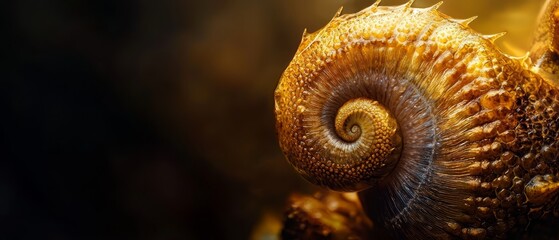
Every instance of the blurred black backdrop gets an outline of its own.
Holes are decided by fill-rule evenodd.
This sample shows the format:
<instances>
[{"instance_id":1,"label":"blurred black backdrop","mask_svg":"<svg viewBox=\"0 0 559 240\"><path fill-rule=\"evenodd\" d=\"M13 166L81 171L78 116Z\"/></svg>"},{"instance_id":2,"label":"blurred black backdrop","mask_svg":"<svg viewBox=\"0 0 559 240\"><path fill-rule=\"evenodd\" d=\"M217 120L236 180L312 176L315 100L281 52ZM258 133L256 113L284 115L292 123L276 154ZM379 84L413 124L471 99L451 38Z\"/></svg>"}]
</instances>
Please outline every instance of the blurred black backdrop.
<instances>
[{"instance_id":1,"label":"blurred black backdrop","mask_svg":"<svg viewBox=\"0 0 559 240\"><path fill-rule=\"evenodd\" d=\"M288 1L226 0L196 1L163 0L115 1L20 0L4 3L7 33L0 35L7 54L3 65L6 75L2 78L1 97L5 109L1 116L3 142L0 165L0 239L218 239L275 238L286 196L292 192L311 192L314 188L297 176L284 159L278 147L274 130L273 91L282 72L297 48L302 30L306 27L313 31L326 23L342 4L349 13L369 5L372 1L338 1L334 0ZM476 4L458 3L443 5L442 10L457 18L489 14L492 4L476 0ZM494 15L485 22L514 22L517 29L531 28L540 4L531 3L522 8L524 18ZM512 39L521 39L513 45L525 48L529 39L513 35L526 36L526 31L517 33L512 29ZM477 29L494 31L511 30L480 24ZM429 6L438 1L417 1L416 6ZM383 1L385 5L400 4L406 1ZM505 1L492 1L506 8Z\"/></svg>"},{"instance_id":2,"label":"blurred black backdrop","mask_svg":"<svg viewBox=\"0 0 559 240\"><path fill-rule=\"evenodd\" d=\"M3 117L4 155L0 170L0 210L2 239L203 239L248 238L265 208L279 209L289 189L296 189L300 179L284 180L277 194L266 193L266 187L272 188L289 171L275 143L271 94L283 66L278 65L269 79L258 79L263 83L250 91L248 83L239 78L252 78L250 71L258 67L245 65L262 61L260 53L243 51L263 40L241 36L255 19L230 11L237 3L229 1L75 1L39 1L23 0L9 3L7 16L9 25L7 52L11 53L7 63L8 80L3 85L7 109ZM227 23L227 17L242 20L240 25ZM266 177L258 184L248 185L258 177ZM213 15L230 15L212 22ZM283 65L287 64L290 53L285 51ZM297 43L297 37L290 40L293 48ZM262 170L260 174L248 173Z\"/></svg>"}]
</instances>

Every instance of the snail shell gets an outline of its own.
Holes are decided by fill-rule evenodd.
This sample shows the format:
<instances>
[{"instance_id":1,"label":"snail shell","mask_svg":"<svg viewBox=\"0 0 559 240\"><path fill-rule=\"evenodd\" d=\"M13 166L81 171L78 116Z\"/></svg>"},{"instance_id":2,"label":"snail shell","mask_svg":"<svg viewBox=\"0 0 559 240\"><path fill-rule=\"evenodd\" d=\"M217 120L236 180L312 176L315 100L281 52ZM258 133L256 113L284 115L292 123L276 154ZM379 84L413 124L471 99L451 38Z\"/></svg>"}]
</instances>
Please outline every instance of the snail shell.
<instances>
[{"instance_id":1,"label":"snail shell","mask_svg":"<svg viewBox=\"0 0 559 240\"><path fill-rule=\"evenodd\" d=\"M539 52L527 58L512 58L496 49L492 42L503 34L484 36L467 27L473 19L459 20L453 19L436 10L440 4L424 9L411 8L411 1L401 6L392 7L378 6L378 2L355 14L337 15L323 29L311 34L305 33L295 56L283 74L275 92L276 125L281 148L294 169L311 182L334 190L359 191L364 208L374 221L387 229L394 237L427 239L504 237L507 233L525 226L533 219L555 212L559 186L558 173L559 96L553 73L549 74L555 64L550 56L555 50L540 44ZM551 38L542 33L540 43ZM541 63L532 66L530 59ZM550 6L557 9L555 1Z\"/></svg>"}]
</instances>

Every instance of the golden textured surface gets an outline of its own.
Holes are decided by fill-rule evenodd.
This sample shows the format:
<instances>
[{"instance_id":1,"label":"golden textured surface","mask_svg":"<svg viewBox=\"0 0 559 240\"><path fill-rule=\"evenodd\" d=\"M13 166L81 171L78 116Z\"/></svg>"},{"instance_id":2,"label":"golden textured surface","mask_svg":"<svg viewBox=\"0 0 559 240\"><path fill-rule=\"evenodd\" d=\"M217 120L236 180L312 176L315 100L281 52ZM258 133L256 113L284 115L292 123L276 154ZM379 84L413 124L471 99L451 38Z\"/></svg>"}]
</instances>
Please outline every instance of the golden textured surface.
<instances>
[{"instance_id":1,"label":"golden textured surface","mask_svg":"<svg viewBox=\"0 0 559 240\"><path fill-rule=\"evenodd\" d=\"M285 225L281 233L282 239L357 239L370 238L374 236L371 231L372 223L363 212L355 193L318 192L312 196L303 196L296 194L292 194L289 200Z\"/></svg>"},{"instance_id":2,"label":"golden textured surface","mask_svg":"<svg viewBox=\"0 0 559 240\"><path fill-rule=\"evenodd\" d=\"M455 20L438 11L438 5L425 9L412 8L410 2L401 6L391 7L373 5L357 13L337 16L321 30L304 36L297 52L282 76L275 93L276 124L281 147L288 160L299 173L312 182L332 189L345 190L369 188L359 194L364 208L374 222L384 227L395 237L428 239L437 238L486 238L505 237L511 232L524 229L531 221L556 214L557 144L559 129L559 95L550 68L540 68L531 61L554 65L554 60L544 56L555 53L550 43L538 46L539 54L532 54L529 58L512 58L496 49L492 42L502 34L484 36L467 27L470 20ZM386 155L386 148L359 144L361 138L386 139L375 135L365 137L365 132L350 138L336 132L338 108L355 99L368 99L379 103L397 122L392 131L402 138L393 148L402 148L396 159L389 159L393 154ZM381 175L375 175L377 168L372 162L383 161L396 164ZM357 118L353 124L362 128L376 123L368 118ZM536 42L556 42L547 35ZM548 24L542 28L552 31L556 26ZM547 5L555 8L556 1Z\"/></svg>"}]
</instances>

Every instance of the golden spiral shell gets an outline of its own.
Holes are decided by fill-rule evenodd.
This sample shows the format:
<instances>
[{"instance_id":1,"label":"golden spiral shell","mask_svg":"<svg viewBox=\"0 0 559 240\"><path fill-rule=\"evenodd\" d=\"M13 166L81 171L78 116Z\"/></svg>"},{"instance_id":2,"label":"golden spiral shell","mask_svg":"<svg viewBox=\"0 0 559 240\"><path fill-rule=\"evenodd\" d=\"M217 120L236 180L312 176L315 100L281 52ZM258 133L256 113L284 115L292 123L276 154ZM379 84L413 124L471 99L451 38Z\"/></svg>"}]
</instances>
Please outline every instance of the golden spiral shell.
<instances>
[{"instance_id":1,"label":"golden spiral shell","mask_svg":"<svg viewBox=\"0 0 559 240\"><path fill-rule=\"evenodd\" d=\"M395 7L380 7L377 3L357 13L335 17L327 26L315 33L304 34L300 47L282 76L275 93L276 124L280 145L288 160L299 173L311 182L336 190L365 190L360 195L363 206L373 220L388 229L395 237L414 237L423 239L461 237L467 238L504 237L507 232L527 224L534 214L540 216L555 209L559 190L558 162L559 116L559 95L555 74L557 54L549 44L537 45L537 54L529 56L540 63L534 66L524 58L512 58L493 47L493 41L503 34L483 36L467 26L472 19L455 20L437 11L439 4L427 9L410 8L411 2ZM558 16L545 27L555 30ZM549 34L541 34L542 42L549 40ZM558 4L554 1L550 12L556 12Z\"/></svg>"}]
</instances>

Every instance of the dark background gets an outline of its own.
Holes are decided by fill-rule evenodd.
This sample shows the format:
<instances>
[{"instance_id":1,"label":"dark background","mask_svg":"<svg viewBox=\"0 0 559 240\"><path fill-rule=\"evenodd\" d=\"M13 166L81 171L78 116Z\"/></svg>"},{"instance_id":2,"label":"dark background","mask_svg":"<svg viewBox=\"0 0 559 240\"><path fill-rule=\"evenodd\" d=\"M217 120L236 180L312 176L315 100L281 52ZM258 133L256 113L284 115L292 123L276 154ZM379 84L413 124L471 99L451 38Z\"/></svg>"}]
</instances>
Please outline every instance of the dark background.
<instances>
[{"instance_id":1,"label":"dark background","mask_svg":"<svg viewBox=\"0 0 559 240\"><path fill-rule=\"evenodd\" d=\"M8 33L0 35L7 55L3 68L5 72L0 93L4 107L1 115L3 142L0 165L0 239L248 239L273 239L280 226L282 208L290 192L312 192L314 188L297 176L284 159L277 144L274 128L273 91L282 72L295 52L304 28L314 31L326 23L342 4L347 12L354 12L373 3L369 1L312 0L308 1L209 0L205 1L150 0L46 1L21 0L5 3ZM448 1L440 10L457 18L481 15L472 25L482 33L509 32L500 45L511 53L519 55L529 46L529 35L539 7L543 1L479 1ZM438 1L417 1L414 6L422 7L431 5ZM405 1L383 1L383 5L401 4Z\"/></svg>"}]
</instances>

